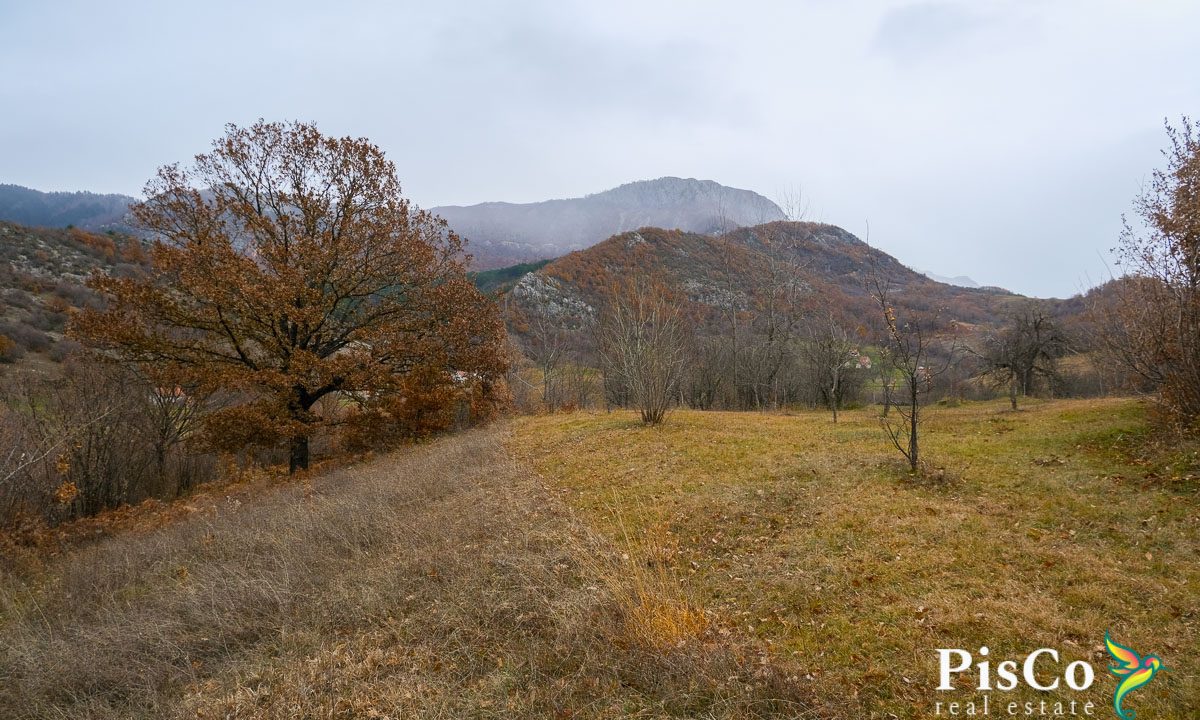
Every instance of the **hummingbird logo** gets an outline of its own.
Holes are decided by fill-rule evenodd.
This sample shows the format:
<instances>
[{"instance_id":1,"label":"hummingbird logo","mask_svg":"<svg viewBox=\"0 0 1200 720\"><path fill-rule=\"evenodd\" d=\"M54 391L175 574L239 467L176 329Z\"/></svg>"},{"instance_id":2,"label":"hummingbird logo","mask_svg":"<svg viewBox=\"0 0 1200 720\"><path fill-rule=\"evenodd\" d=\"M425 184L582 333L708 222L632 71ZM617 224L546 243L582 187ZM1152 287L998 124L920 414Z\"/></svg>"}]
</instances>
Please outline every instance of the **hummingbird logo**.
<instances>
[{"instance_id":1,"label":"hummingbird logo","mask_svg":"<svg viewBox=\"0 0 1200 720\"><path fill-rule=\"evenodd\" d=\"M1122 703L1128 693L1147 684L1161 670L1168 670L1157 656L1149 655L1142 657L1133 650L1114 642L1106 631L1105 640L1108 651L1116 664L1109 666L1109 671L1118 678L1118 685L1114 693L1113 706L1117 716L1123 720L1134 720L1136 712L1132 710L1123 710Z\"/></svg>"}]
</instances>

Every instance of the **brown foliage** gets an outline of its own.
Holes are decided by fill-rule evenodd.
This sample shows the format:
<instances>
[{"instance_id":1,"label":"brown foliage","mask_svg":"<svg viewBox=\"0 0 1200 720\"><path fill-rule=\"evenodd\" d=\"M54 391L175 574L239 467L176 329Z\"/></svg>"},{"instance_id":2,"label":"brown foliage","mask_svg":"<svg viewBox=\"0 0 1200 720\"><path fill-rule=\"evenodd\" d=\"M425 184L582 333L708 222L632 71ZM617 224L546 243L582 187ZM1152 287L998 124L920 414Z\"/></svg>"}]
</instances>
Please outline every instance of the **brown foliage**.
<instances>
[{"instance_id":1,"label":"brown foliage","mask_svg":"<svg viewBox=\"0 0 1200 720\"><path fill-rule=\"evenodd\" d=\"M1115 251L1127 275L1117 281L1110 298L1099 298L1093 307L1110 357L1155 390L1172 420L1182 426L1193 426L1200 417L1200 128L1185 117L1179 129L1166 125L1170 146L1165 152L1166 168L1155 171L1147 187L1134 203L1144 229L1134 229L1128 222L1119 247Z\"/></svg>"},{"instance_id":2,"label":"brown foliage","mask_svg":"<svg viewBox=\"0 0 1200 720\"><path fill-rule=\"evenodd\" d=\"M132 208L138 223L161 238L152 251L152 268L147 278L94 277L91 285L110 297L107 310L84 312L72 325L74 335L124 359L172 373L184 383L239 394L241 407L213 420L228 437L258 442L289 438L293 470L309 465L308 439L326 422L313 406L327 395L356 395L384 405L405 390L405 378L418 367L473 373L488 382L504 372L503 328L492 301L479 293L466 277L463 243L442 221L403 199L393 164L365 139L325 137L313 125L259 122L248 128L234 126L189 168L164 166L146 188L147 201Z\"/></svg>"},{"instance_id":3,"label":"brown foliage","mask_svg":"<svg viewBox=\"0 0 1200 720\"><path fill-rule=\"evenodd\" d=\"M103 510L149 497L174 497L212 475L212 458L185 452L183 446L192 433L194 419L205 399L196 395L166 396L152 381L125 368L84 357L71 359L54 373L25 371L8 376L0 391L0 502L0 527L21 523L21 517L56 522L97 513Z\"/></svg>"},{"instance_id":4,"label":"brown foliage","mask_svg":"<svg viewBox=\"0 0 1200 720\"><path fill-rule=\"evenodd\" d=\"M490 419L501 409L505 395L502 388L494 387L479 377L464 373L448 373L436 366L428 365L413 370L401 380L396 392L373 398L349 412L343 430L343 438L348 448L358 450L388 447L402 441L426 438L473 422Z\"/></svg>"},{"instance_id":5,"label":"brown foliage","mask_svg":"<svg viewBox=\"0 0 1200 720\"><path fill-rule=\"evenodd\" d=\"M17 344L5 335L0 334L0 363L10 363L20 358L23 350Z\"/></svg>"}]
</instances>

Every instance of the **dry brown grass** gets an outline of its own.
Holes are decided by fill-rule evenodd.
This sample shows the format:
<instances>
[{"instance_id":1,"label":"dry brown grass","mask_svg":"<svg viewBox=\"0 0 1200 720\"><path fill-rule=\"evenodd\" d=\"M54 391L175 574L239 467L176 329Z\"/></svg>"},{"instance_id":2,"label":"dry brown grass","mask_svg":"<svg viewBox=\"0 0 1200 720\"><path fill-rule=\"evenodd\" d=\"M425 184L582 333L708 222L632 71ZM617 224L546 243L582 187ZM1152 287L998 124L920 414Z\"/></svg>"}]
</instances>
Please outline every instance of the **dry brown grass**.
<instances>
[{"instance_id":1,"label":"dry brown grass","mask_svg":"<svg viewBox=\"0 0 1200 720\"><path fill-rule=\"evenodd\" d=\"M618 543L650 536L650 547L670 546L669 561L689 578L689 592L702 606L766 643L775 662L792 665L822 718L931 718L936 701L968 700L975 695L964 676L957 692L937 693L936 648L990 646L993 658L1020 658L1037 647L1053 647L1063 653L1064 663L1083 658L1097 669L1096 683L1086 694L1016 692L1011 700L1094 700L1098 717L1109 716L1114 683L1102 645L1105 629L1143 653L1158 653L1172 669L1135 694L1128 704L1147 720L1194 720L1200 710L1200 626L1196 617L1200 593L1200 454L1146 445L1146 407L1130 399L1030 402L1014 413L999 401L930 410L923 449L933 468L924 478L911 478L883 435L873 410L849 411L834 426L826 413L779 414L678 412L661 428L643 428L633 413L574 413L516 420L512 444L592 525Z\"/></svg>"},{"instance_id":2,"label":"dry brown grass","mask_svg":"<svg viewBox=\"0 0 1200 720\"><path fill-rule=\"evenodd\" d=\"M106 538L58 557L0 571L0 717L19 718L684 717L801 716L798 692L760 650L715 624L670 574L630 548L592 535L526 468L507 458L500 428L476 431L342 470L304 484L274 488L264 496L230 495L167 526Z\"/></svg>"}]
</instances>

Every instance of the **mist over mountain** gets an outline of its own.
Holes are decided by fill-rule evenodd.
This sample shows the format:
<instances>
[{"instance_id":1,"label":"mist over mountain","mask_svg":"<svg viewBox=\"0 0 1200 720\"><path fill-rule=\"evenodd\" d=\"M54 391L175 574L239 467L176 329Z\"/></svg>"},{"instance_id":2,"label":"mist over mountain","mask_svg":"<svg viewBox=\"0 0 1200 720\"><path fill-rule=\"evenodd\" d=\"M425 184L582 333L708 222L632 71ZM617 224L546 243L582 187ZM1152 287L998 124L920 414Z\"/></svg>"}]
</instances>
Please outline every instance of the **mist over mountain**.
<instances>
[{"instance_id":1,"label":"mist over mountain","mask_svg":"<svg viewBox=\"0 0 1200 720\"><path fill-rule=\"evenodd\" d=\"M0 220L28 226L61 228L69 225L95 231L114 230L128 230L127 215L130 205L137 201L133 197L119 194L100 194L89 192L44 192L12 184L0 184Z\"/></svg>"},{"instance_id":2,"label":"mist over mountain","mask_svg":"<svg viewBox=\"0 0 1200 720\"><path fill-rule=\"evenodd\" d=\"M944 276L930 272L917 270L927 277L937 282L950 285L969 288L978 288L983 287L982 285L968 276L962 275L952 277Z\"/></svg>"},{"instance_id":3,"label":"mist over mountain","mask_svg":"<svg viewBox=\"0 0 1200 720\"><path fill-rule=\"evenodd\" d=\"M712 234L737 228L786 219L785 213L774 202L755 192L725 186L710 180L664 177L659 179L634 182L583 197L522 204L491 202L468 206L439 206L429 210L446 219L453 229L468 240L478 268L487 269L526 261L557 257L572 251L589 247L614 235L644 227L671 228L693 233Z\"/></svg>"}]
</instances>

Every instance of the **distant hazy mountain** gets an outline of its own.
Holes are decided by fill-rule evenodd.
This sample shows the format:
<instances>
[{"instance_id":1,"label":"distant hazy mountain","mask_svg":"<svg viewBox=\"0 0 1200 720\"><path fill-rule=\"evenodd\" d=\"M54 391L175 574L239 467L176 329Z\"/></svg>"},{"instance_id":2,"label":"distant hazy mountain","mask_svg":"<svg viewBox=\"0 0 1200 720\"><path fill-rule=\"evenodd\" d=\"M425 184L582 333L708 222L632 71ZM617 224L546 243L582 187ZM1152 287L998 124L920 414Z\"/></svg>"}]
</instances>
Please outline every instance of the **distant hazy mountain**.
<instances>
[{"instance_id":1,"label":"distant hazy mountain","mask_svg":"<svg viewBox=\"0 0 1200 720\"><path fill-rule=\"evenodd\" d=\"M127 230L127 210L136 199L118 194L97 194L89 192L44 192L12 184L0 184L0 220L30 226L63 228L69 225L95 231L114 230Z\"/></svg>"},{"instance_id":2,"label":"distant hazy mountain","mask_svg":"<svg viewBox=\"0 0 1200 720\"><path fill-rule=\"evenodd\" d=\"M469 206L446 206L430 208L432 212L446 219L452 228L470 241L469 246L479 269L499 267L519 262L556 257L591 246L613 235L649 226L709 234L786 219L784 212L771 200L751 191L727 187L712 181L666 177L660 179L629 183L616 188L584 197L523 204L492 202Z\"/></svg>"},{"instance_id":3,"label":"distant hazy mountain","mask_svg":"<svg viewBox=\"0 0 1200 720\"><path fill-rule=\"evenodd\" d=\"M918 271L927 277L935 281L945 284L969 288L980 288L984 286L967 276L962 276L948 277L929 272Z\"/></svg>"}]
</instances>

